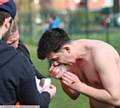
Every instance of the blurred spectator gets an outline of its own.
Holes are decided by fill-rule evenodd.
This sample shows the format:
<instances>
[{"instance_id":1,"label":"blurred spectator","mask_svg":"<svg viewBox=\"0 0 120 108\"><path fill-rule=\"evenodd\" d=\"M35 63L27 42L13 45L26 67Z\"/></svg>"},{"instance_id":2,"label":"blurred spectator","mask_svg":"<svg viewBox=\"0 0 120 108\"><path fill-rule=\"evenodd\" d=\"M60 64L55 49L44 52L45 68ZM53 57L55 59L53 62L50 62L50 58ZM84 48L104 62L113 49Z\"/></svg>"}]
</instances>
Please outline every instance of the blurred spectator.
<instances>
[{"instance_id":1,"label":"blurred spectator","mask_svg":"<svg viewBox=\"0 0 120 108\"><path fill-rule=\"evenodd\" d=\"M110 23L110 21L111 9L106 7L107 8L103 8L100 13L101 13L102 19L101 23L104 27L108 27Z\"/></svg>"},{"instance_id":2,"label":"blurred spectator","mask_svg":"<svg viewBox=\"0 0 120 108\"><path fill-rule=\"evenodd\" d=\"M48 28L47 26L46 31L53 28L59 28L61 24L61 20L59 16L56 16L52 14L50 14L50 16L49 14L47 18Z\"/></svg>"}]
</instances>

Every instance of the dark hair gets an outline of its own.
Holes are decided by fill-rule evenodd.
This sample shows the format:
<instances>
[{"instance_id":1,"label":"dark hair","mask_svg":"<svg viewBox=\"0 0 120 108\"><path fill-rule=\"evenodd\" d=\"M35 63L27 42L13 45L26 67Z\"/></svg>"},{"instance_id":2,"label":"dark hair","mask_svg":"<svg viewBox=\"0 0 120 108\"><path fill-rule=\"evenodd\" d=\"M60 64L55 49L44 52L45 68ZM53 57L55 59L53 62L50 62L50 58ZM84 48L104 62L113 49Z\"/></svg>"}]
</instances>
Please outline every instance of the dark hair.
<instances>
[{"instance_id":1,"label":"dark hair","mask_svg":"<svg viewBox=\"0 0 120 108\"><path fill-rule=\"evenodd\" d=\"M8 12L0 11L0 26L2 26L4 21L5 21L5 18L11 17L9 13Z\"/></svg>"},{"instance_id":2,"label":"dark hair","mask_svg":"<svg viewBox=\"0 0 120 108\"><path fill-rule=\"evenodd\" d=\"M2 26L4 21L5 21L5 18L11 17L9 13L4 11L0 11L0 26Z\"/></svg>"},{"instance_id":3,"label":"dark hair","mask_svg":"<svg viewBox=\"0 0 120 108\"><path fill-rule=\"evenodd\" d=\"M70 41L70 39L67 34L63 29L59 28L55 28L50 30L49 30L44 33L40 39L38 45L37 54L39 59L45 59L46 55L52 52L56 52L65 44Z\"/></svg>"}]
</instances>

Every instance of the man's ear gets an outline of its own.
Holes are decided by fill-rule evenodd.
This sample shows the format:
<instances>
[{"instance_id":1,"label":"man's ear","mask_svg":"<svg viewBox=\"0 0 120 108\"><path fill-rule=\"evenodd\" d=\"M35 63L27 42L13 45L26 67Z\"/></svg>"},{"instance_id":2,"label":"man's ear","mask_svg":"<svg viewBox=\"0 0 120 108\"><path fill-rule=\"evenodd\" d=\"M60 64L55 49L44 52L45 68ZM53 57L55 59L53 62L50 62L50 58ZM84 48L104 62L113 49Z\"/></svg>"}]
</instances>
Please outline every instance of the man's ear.
<instances>
[{"instance_id":1,"label":"man's ear","mask_svg":"<svg viewBox=\"0 0 120 108\"><path fill-rule=\"evenodd\" d=\"M71 52L70 45L67 44L63 46L64 51L65 51L69 54Z\"/></svg>"},{"instance_id":2,"label":"man's ear","mask_svg":"<svg viewBox=\"0 0 120 108\"><path fill-rule=\"evenodd\" d=\"M6 18L3 24L3 26L7 29L9 29L10 25L10 23L11 17L7 18Z\"/></svg>"}]
</instances>

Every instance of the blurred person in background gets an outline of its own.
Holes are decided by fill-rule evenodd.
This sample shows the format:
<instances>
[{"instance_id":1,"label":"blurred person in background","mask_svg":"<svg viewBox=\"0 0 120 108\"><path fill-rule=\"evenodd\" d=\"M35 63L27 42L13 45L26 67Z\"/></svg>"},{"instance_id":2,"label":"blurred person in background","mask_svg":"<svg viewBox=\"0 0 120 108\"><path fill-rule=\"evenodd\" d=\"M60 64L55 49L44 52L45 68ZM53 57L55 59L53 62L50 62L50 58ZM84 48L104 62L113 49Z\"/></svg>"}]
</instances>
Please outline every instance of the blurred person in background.
<instances>
[{"instance_id":1,"label":"blurred person in background","mask_svg":"<svg viewBox=\"0 0 120 108\"><path fill-rule=\"evenodd\" d=\"M40 108L48 108L51 98L55 95L56 91L56 90L55 86L51 84L51 85L44 88L43 88L41 93L38 91L35 79L35 74L33 66L28 60L25 56L20 53L14 48L12 47L3 40L10 36L12 33L14 23L14 19L16 15L16 6L13 0L0 0L0 105L15 105L17 101L19 101L21 105L40 105Z\"/></svg>"},{"instance_id":2,"label":"blurred person in background","mask_svg":"<svg viewBox=\"0 0 120 108\"><path fill-rule=\"evenodd\" d=\"M47 18L48 28L47 26L46 31L54 28L60 28L61 26L61 21L60 17L53 14L49 14Z\"/></svg>"}]
</instances>

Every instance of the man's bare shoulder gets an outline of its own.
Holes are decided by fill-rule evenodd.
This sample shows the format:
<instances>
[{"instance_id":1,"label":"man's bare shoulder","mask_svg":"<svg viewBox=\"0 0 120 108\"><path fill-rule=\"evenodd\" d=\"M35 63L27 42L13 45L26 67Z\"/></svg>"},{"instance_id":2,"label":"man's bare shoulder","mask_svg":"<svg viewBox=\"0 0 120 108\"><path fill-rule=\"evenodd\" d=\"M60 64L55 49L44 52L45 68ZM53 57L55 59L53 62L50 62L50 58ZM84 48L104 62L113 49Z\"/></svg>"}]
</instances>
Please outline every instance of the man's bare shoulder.
<instances>
[{"instance_id":1,"label":"man's bare shoulder","mask_svg":"<svg viewBox=\"0 0 120 108\"><path fill-rule=\"evenodd\" d=\"M103 41L95 41L97 40L93 41L92 46L92 50L95 55L99 53L100 54L102 54L107 57L107 56L111 56L114 57L119 58L119 54L115 48L111 45Z\"/></svg>"},{"instance_id":2,"label":"man's bare shoulder","mask_svg":"<svg viewBox=\"0 0 120 108\"><path fill-rule=\"evenodd\" d=\"M109 47L107 46L112 47L111 45L101 40L87 39L80 39L78 40L74 40L75 43L80 44L85 44L83 45L90 47L88 46L92 47L90 46L95 47Z\"/></svg>"},{"instance_id":3,"label":"man's bare shoulder","mask_svg":"<svg viewBox=\"0 0 120 108\"><path fill-rule=\"evenodd\" d=\"M92 53L90 54L94 56L92 57L97 57L98 56L99 57L103 55L103 59L105 56L105 59L108 55L110 58L110 56L114 57L118 59L119 57L119 53L117 51L112 45L100 40L86 39L78 39L80 40L76 40L75 42L78 47L80 47L82 44L82 48L83 46L87 47L87 49Z\"/></svg>"}]
</instances>

